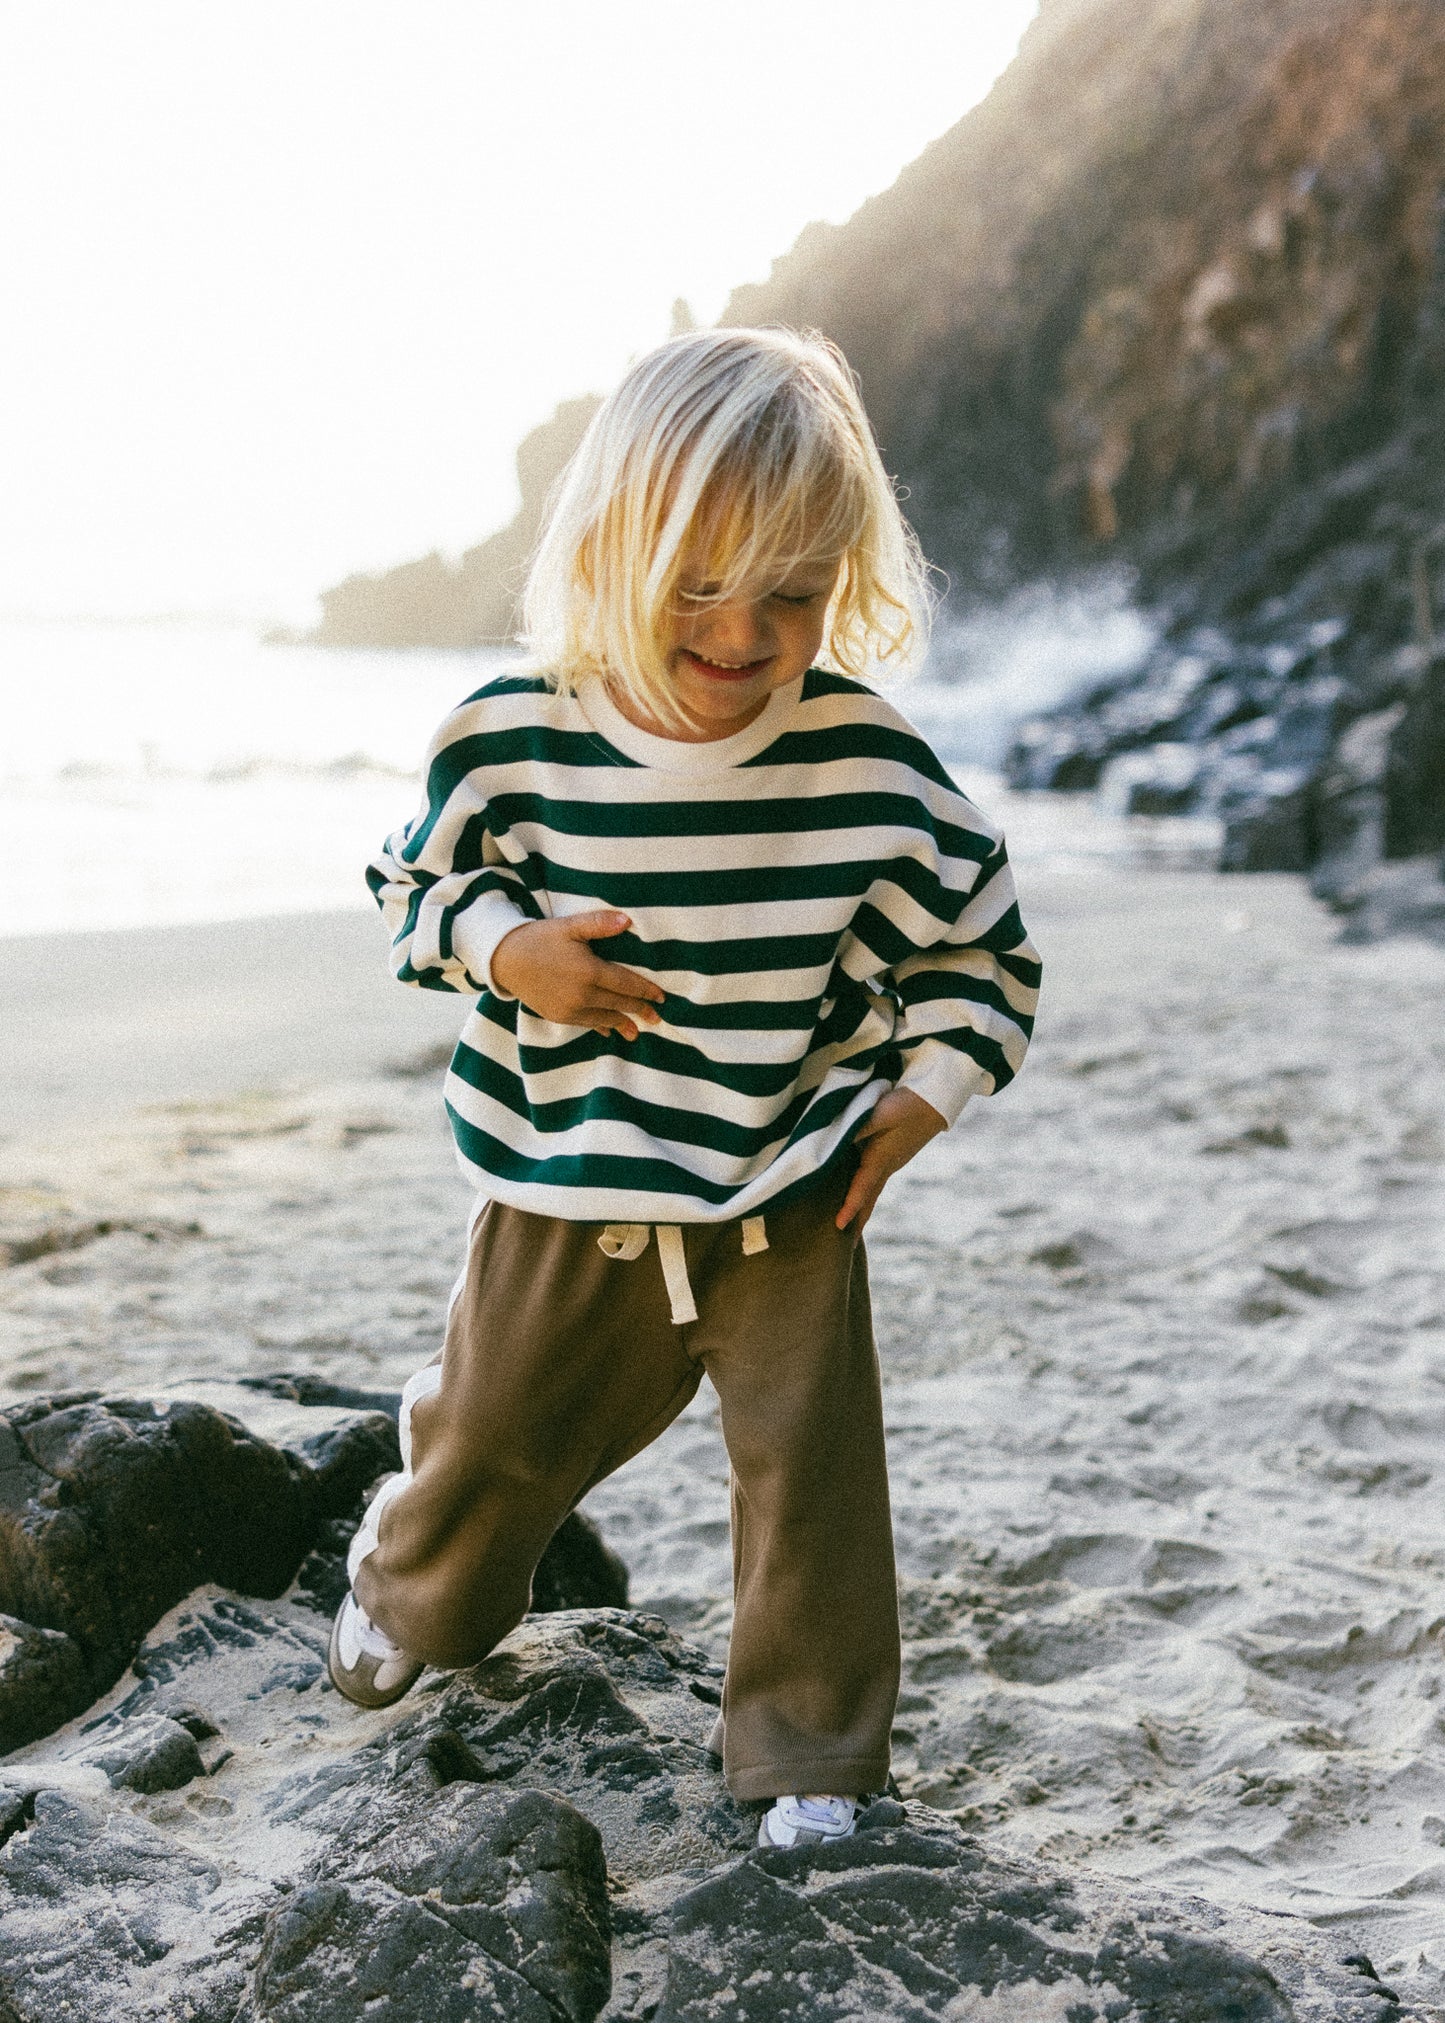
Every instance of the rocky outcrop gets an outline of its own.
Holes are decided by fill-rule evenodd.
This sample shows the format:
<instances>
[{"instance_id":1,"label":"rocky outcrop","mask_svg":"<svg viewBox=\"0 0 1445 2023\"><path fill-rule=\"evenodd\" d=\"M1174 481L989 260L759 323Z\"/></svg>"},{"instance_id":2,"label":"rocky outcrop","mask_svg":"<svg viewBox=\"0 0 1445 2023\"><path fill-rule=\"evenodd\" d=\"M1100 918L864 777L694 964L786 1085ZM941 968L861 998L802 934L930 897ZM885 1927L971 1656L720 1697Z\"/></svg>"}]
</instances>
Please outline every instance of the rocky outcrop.
<instances>
[{"instance_id":1,"label":"rocky outcrop","mask_svg":"<svg viewBox=\"0 0 1445 2023\"><path fill-rule=\"evenodd\" d=\"M213 1592L175 1612L139 1652L132 1677L91 1721L0 1766L0 2013L18 2023L112 2023L115 2017L202 2023L457 2023L486 2018L528 2023L774 2023L983 2015L1008 2023L1053 2016L1094 2023L1396 2023L1401 2009L1362 1956L1288 1918L1256 1916L989 1852L945 1814L883 1798L864 1812L856 1838L831 1849L757 1853L755 1808L735 1805L703 1743L720 1698L719 1668L652 1617L607 1608L531 1617L482 1667L426 1679L408 1702L375 1716L341 1703L324 1678L325 1621L297 1596L258 1606Z\"/></svg>"},{"instance_id":2,"label":"rocky outcrop","mask_svg":"<svg viewBox=\"0 0 1445 2023\"><path fill-rule=\"evenodd\" d=\"M321 594L323 617L310 642L345 647L470 647L509 641L515 629L516 606L551 484L577 446L599 402L585 397L561 403L549 420L525 436L515 457L522 503L510 523L453 562L436 552L384 571L356 574Z\"/></svg>"},{"instance_id":3,"label":"rocky outcrop","mask_svg":"<svg viewBox=\"0 0 1445 2023\"><path fill-rule=\"evenodd\" d=\"M154 1403L81 1394L35 1401L0 1414L0 1753L41 1736L90 1705L132 1662L143 1637L163 1615L199 1585L214 1582L245 1596L276 1597L296 1578L317 1606L332 1612L346 1588L342 1557L369 1484L400 1464L395 1421L398 1400L283 1377L266 1381L283 1396L334 1407L359 1396L362 1406L290 1446L274 1444L212 1405L185 1399ZM538 1569L534 1606L542 1609L627 1600L626 1571L584 1518L566 1519Z\"/></svg>"},{"instance_id":4,"label":"rocky outcrop","mask_svg":"<svg viewBox=\"0 0 1445 2023\"><path fill-rule=\"evenodd\" d=\"M1002 2023L1058 2014L1075 2023L1398 2023L1400 2004L1350 1945L1284 1918L1254 1916L988 1850L947 1814L882 1795L867 1807L855 1840L829 1850L756 1851L758 1806L733 1802L708 1747L723 1697L721 1667L653 1617L624 1609L626 1572L580 1516L563 1526L538 1576L535 1612L478 1668L424 1678L397 1707L366 1713L339 1699L326 1676L325 1646L363 1485L396 1459L391 1396L291 1374L205 1387L238 1411L186 1397L143 1404L84 1396L41 1401L8 1412L0 1535L9 1618L0 1627L0 1715L10 1752L0 1764L0 2019L10 2023L317 2023L492 2023L736 2023L986 2014Z\"/></svg>"}]
</instances>

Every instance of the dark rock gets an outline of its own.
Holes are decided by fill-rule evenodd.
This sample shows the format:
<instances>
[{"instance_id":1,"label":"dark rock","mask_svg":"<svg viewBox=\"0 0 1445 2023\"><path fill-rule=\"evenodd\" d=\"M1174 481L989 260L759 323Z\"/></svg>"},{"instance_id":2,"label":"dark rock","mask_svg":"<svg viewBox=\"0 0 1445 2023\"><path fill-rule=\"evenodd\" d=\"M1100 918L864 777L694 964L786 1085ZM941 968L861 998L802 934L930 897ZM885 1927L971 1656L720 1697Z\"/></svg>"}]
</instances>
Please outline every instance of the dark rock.
<instances>
[{"instance_id":1,"label":"dark rock","mask_svg":"<svg viewBox=\"0 0 1445 2023\"><path fill-rule=\"evenodd\" d=\"M1384 777L1384 855L1397 859L1445 847L1445 658L1432 658L1390 735Z\"/></svg>"},{"instance_id":2,"label":"dark rock","mask_svg":"<svg viewBox=\"0 0 1445 2023\"><path fill-rule=\"evenodd\" d=\"M551 1540L533 1576L532 1609L537 1612L584 1607L625 1607L628 1599L628 1571L620 1557L607 1546L593 1522L576 1512L569 1514Z\"/></svg>"},{"instance_id":3,"label":"dark rock","mask_svg":"<svg viewBox=\"0 0 1445 2023\"><path fill-rule=\"evenodd\" d=\"M1123 815L1164 816L1188 812L1196 803L1203 760L1198 749L1186 743L1162 743L1142 751L1126 753L1111 761L1100 781L1100 800L1106 808Z\"/></svg>"},{"instance_id":4,"label":"dark rock","mask_svg":"<svg viewBox=\"0 0 1445 2023\"><path fill-rule=\"evenodd\" d=\"M238 1387L310 1407L338 1407L385 1413L395 1422L399 1413L401 1392L381 1391L338 1384L309 1373L281 1373L239 1378Z\"/></svg>"},{"instance_id":5,"label":"dark rock","mask_svg":"<svg viewBox=\"0 0 1445 2023\"><path fill-rule=\"evenodd\" d=\"M206 1772L196 1737L191 1729L166 1715L128 1724L122 1738L95 1750L91 1758L108 1776L112 1785L147 1794L180 1789Z\"/></svg>"},{"instance_id":6,"label":"dark rock","mask_svg":"<svg viewBox=\"0 0 1445 2023\"><path fill-rule=\"evenodd\" d=\"M9 1615L0 1615L0 1754L4 1754L45 1733L72 1712L89 1703L90 1678L84 1656L72 1638L60 1631L40 1628Z\"/></svg>"},{"instance_id":7,"label":"dark rock","mask_svg":"<svg viewBox=\"0 0 1445 2023\"><path fill-rule=\"evenodd\" d=\"M1270 1969L1231 1943L1159 1925L1126 1910L1100 1932L1067 1879L986 1858L953 1828L926 1818L873 1823L834 1849L763 1855L709 1880L677 1901L668 1924L668 1980L657 2023L699 2023L716 2018L805 2023L866 2014L924 2020L971 1995L983 2002L1009 1990L1031 1990L1038 2009L1084 2020L1141 2015L1177 2023L1293 2023L1296 2012Z\"/></svg>"},{"instance_id":8,"label":"dark rock","mask_svg":"<svg viewBox=\"0 0 1445 2023\"><path fill-rule=\"evenodd\" d=\"M863 1812L857 1837L831 1848L760 1854L754 1847L757 1809L733 1803L703 1746L720 1670L649 1616L584 1610L531 1618L483 1666L432 1681L382 1717L346 1707L319 1676L324 1627L291 1600L252 1605L221 1596L188 1605L144 1651L140 1684L87 1732L32 1746L13 1794L14 1825L0 1855L0 2011L27 2023L170 2023L183 2016L205 2023L442 2023L491 2017L550 2023L853 2018L916 2019L988 2005L1001 2016L1059 2015L1077 2023L1392 2023L1399 2006L1337 1943L1290 1919L1259 1917L1053 1865L994 1855L944 1815L882 1798ZM222 1726L239 1751L145 1819L128 1787L83 1802L46 1784L158 1730ZM292 1661L302 1651L318 1657L310 1684L297 1684Z\"/></svg>"},{"instance_id":9,"label":"dark rock","mask_svg":"<svg viewBox=\"0 0 1445 2023\"><path fill-rule=\"evenodd\" d=\"M1363 944L1389 936L1408 935L1445 946L1445 861L1428 856L1399 862L1381 862L1355 876L1346 887L1325 893L1335 909L1345 917L1342 940Z\"/></svg>"},{"instance_id":10,"label":"dark rock","mask_svg":"<svg viewBox=\"0 0 1445 2023\"><path fill-rule=\"evenodd\" d=\"M556 2013L531 1984L469 1940L440 1909L370 1882L320 1884L298 1891L269 1927L250 1999L240 2014L246 2023L350 2023L364 2015L386 2023L470 2023L482 2016L503 2023L552 2023Z\"/></svg>"},{"instance_id":11,"label":"dark rock","mask_svg":"<svg viewBox=\"0 0 1445 2023\"><path fill-rule=\"evenodd\" d=\"M209 1405L181 1399L162 1406L86 1395L30 1403L0 1415L0 1603L11 1613L0 1619L0 1749L13 1750L67 1721L120 1676L154 1622L202 1581L272 1597L297 1579L297 1596L330 1615L346 1592L346 1551L366 1486L401 1462L394 1419L370 1409L279 1447ZM536 1608L625 1605L628 1572L585 1517L570 1515L548 1547L536 1576ZM335 1403L334 1388L285 1377L294 1402ZM135 1776L179 1775L184 1749L169 1767L138 1771Z\"/></svg>"},{"instance_id":12,"label":"dark rock","mask_svg":"<svg viewBox=\"0 0 1445 2023\"><path fill-rule=\"evenodd\" d=\"M62 1632L78 1650L84 1668L75 1693L54 1703L50 1726L84 1704L118 1677L150 1625L197 1584L210 1579L258 1594L280 1594L291 1578L308 1542L320 1493L315 1475L300 1458L270 1445L206 1406L179 1404L161 1412L148 1403L87 1397L36 1402L7 1412L0 1424L0 1599L10 1612L41 1628Z\"/></svg>"},{"instance_id":13,"label":"dark rock","mask_svg":"<svg viewBox=\"0 0 1445 2023\"><path fill-rule=\"evenodd\" d=\"M152 1999L158 1979L192 1980L198 1999L189 2012L201 2023L217 2023L234 2012L237 1984L230 2011L208 2011L202 1990L225 1971L222 1956L192 1963L196 1930L205 1931L224 1878L217 1866L118 1804L77 1799L57 1790L41 1790L34 1800L33 1823L10 1839L2 1852L6 1902L0 1920L0 2015L25 2023L109 2023L120 2017L157 2022L188 2011ZM173 1961L178 1954L188 1964L177 1974Z\"/></svg>"},{"instance_id":14,"label":"dark rock","mask_svg":"<svg viewBox=\"0 0 1445 2023\"><path fill-rule=\"evenodd\" d=\"M1306 871L1313 860L1314 804L1308 784L1289 774L1282 779L1264 774L1253 792L1230 797L1221 810L1225 823L1218 868L1229 872Z\"/></svg>"},{"instance_id":15,"label":"dark rock","mask_svg":"<svg viewBox=\"0 0 1445 2023\"><path fill-rule=\"evenodd\" d=\"M1340 737L1319 780L1316 801L1319 851L1310 882L1318 897L1342 901L1383 857L1385 837L1385 782L1391 743L1405 713L1405 705L1398 701L1357 718Z\"/></svg>"},{"instance_id":16,"label":"dark rock","mask_svg":"<svg viewBox=\"0 0 1445 2023\"><path fill-rule=\"evenodd\" d=\"M583 2022L596 2015L611 1991L611 1914L607 1900L607 1866L597 1829L562 1798L537 1790L494 1790L476 1782L446 1781L439 1791L408 1794L400 1808L385 1805L321 1865L324 1880L274 1915L263 1942L255 1984L255 2016L353 2017L379 1992L392 1996L395 2015L409 2015L406 1974L393 1986L387 1960L419 1937L426 1962L414 2012L420 2020L434 2015L443 1959L457 1953L456 1981L487 1993L498 2015ZM415 1932L418 1903L441 1924L441 1935ZM310 2007L287 2007L286 1994L310 1996ZM318 1980L336 2007L318 2003ZM355 1920L359 1902L368 1902L371 1915ZM335 1954L349 1954L341 1973Z\"/></svg>"},{"instance_id":17,"label":"dark rock","mask_svg":"<svg viewBox=\"0 0 1445 2023\"><path fill-rule=\"evenodd\" d=\"M395 1425L384 1413L366 1411L283 1448L260 1438L233 1417L191 1400L156 1405L87 1395L33 1402L0 1415L0 1604L9 1614L0 1625L0 1745L12 1750L79 1712L120 1675L152 1625L195 1587L209 1581L252 1595L277 1596L301 1573L301 1596L329 1615L345 1591L344 1555L366 1486L400 1462ZM586 1520L574 1514L561 1527L537 1573L538 1608L625 1603L627 1571ZM136 1776L168 1777L170 1770L152 1769Z\"/></svg>"}]
</instances>

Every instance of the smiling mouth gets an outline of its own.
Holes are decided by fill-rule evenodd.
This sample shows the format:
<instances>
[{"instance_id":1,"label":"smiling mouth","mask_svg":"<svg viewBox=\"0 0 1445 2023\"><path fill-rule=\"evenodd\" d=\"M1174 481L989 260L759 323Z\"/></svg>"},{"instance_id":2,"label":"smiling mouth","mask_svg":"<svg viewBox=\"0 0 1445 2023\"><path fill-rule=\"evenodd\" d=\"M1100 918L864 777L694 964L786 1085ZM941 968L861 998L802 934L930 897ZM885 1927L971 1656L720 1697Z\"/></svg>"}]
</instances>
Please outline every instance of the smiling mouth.
<instances>
[{"instance_id":1,"label":"smiling mouth","mask_svg":"<svg viewBox=\"0 0 1445 2023\"><path fill-rule=\"evenodd\" d=\"M688 664L696 671L711 679L738 682L754 676L770 664L773 656L769 655L750 662L732 665L710 661L691 649L683 648L682 653Z\"/></svg>"}]
</instances>

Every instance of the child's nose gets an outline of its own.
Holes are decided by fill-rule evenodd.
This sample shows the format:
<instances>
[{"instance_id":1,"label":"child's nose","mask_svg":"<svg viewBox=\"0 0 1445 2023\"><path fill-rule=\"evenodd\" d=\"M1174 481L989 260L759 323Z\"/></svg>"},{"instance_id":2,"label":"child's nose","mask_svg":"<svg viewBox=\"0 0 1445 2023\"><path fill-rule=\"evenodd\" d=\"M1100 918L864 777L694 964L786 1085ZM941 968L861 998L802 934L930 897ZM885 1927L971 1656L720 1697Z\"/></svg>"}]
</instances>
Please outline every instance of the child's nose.
<instances>
[{"instance_id":1,"label":"child's nose","mask_svg":"<svg viewBox=\"0 0 1445 2023\"><path fill-rule=\"evenodd\" d=\"M765 606L760 602L738 600L718 606L712 612L707 634L708 645L722 659L740 661L748 659L768 650L769 640Z\"/></svg>"}]
</instances>

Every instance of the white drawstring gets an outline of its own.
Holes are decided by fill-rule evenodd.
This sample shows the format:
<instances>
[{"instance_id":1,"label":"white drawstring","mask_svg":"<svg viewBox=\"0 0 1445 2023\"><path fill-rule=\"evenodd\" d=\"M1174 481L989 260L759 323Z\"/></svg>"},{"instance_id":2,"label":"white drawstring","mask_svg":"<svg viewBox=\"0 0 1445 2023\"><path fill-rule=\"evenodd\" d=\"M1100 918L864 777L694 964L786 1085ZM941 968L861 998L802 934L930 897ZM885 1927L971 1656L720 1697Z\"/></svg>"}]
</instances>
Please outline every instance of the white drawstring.
<instances>
[{"instance_id":1,"label":"white drawstring","mask_svg":"<svg viewBox=\"0 0 1445 2023\"><path fill-rule=\"evenodd\" d=\"M599 1246L607 1256L623 1261L632 1261L641 1256L649 1243L650 1230L647 1224L611 1224L605 1228L598 1240Z\"/></svg>"},{"instance_id":2,"label":"white drawstring","mask_svg":"<svg viewBox=\"0 0 1445 2023\"><path fill-rule=\"evenodd\" d=\"M674 1325L685 1325L697 1321L698 1315L688 1275L682 1229L675 1225L655 1225L660 1261ZM635 1261L647 1249L651 1232L649 1224L607 1224L597 1241L605 1256L620 1261ZM769 1249L764 1216L746 1217L742 1223L742 1252L747 1257Z\"/></svg>"},{"instance_id":3,"label":"white drawstring","mask_svg":"<svg viewBox=\"0 0 1445 2023\"><path fill-rule=\"evenodd\" d=\"M672 1320L677 1326L697 1321L697 1311L687 1272L684 1244L680 1227L673 1225L657 1225L656 1232L662 1269L671 1307Z\"/></svg>"}]
</instances>

